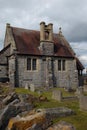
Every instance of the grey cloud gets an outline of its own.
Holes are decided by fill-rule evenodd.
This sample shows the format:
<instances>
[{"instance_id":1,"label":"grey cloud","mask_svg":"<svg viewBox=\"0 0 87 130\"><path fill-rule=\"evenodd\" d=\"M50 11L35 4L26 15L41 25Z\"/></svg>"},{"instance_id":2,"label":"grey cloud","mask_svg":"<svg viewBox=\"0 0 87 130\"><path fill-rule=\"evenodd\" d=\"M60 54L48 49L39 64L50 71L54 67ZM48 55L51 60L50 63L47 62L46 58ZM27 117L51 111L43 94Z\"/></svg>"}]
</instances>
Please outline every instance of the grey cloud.
<instances>
[{"instance_id":1,"label":"grey cloud","mask_svg":"<svg viewBox=\"0 0 87 130\"><path fill-rule=\"evenodd\" d=\"M87 23L81 22L78 23L72 27L72 29L68 31L67 36L68 34L67 38L68 36L69 41L77 42L78 40L78 42L87 41L87 35L86 37L87 31Z\"/></svg>"},{"instance_id":2,"label":"grey cloud","mask_svg":"<svg viewBox=\"0 0 87 130\"><path fill-rule=\"evenodd\" d=\"M76 1L68 0L39 0L41 1L35 0L14 0L16 1L8 0L0 0L0 12L1 20L3 28L4 30L6 22L10 22L13 26L22 26L27 28L28 27L32 28L34 27L39 28L39 22L43 21L43 20L47 22L52 22L54 25L54 32L58 32L58 28L60 25L63 29L63 32L65 36L70 40L68 41L80 41L87 40L86 37L86 36L87 18L85 17L87 10L86 6L87 2L86 0L81 1L77 0ZM85 27L85 32L84 30ZM1 26L0 28L2 28Z\"/></svg>"}]
</instances>

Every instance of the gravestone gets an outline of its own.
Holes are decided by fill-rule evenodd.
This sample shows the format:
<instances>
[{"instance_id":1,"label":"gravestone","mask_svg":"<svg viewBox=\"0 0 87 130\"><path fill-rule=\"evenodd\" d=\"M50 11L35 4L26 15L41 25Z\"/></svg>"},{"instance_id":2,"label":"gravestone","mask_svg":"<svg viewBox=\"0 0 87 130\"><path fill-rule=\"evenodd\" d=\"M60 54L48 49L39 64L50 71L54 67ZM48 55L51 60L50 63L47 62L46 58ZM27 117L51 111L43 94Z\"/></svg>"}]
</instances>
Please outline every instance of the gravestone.
<instances>
[{"instance_id":1,"label":"gravestone","mask_svg":"<svg viewBox=\"0 0 87 130\"><path fill-rule=\"evenodd\" d=\"M34 84L30 84L30 91L35 92L35 88Z\"/></svg>"},{"instance_id":2,"label":"gravestone","mask_svg":"<svg viewBox=\"0 0 87 130\"><path fill-rule=\"evenodd\" d=\"M84 92L87 92L87 85L84 85Z\"/></svg>"},{"instance_id":3,"label":"gravestone","mask_svg":"<svg viewBox=\"0 0 87 130\"><path fill-rule=\"evenodd\" d=\"M86 110L87 112L87 96L81 95L79 101L81 111L82 110Z\"/></svg>"},{"instance_id":4,"label":"gravestone","mask_svg":"<svg viewBox=\"0 0 87 130\"><path fill-rule=\"evenodd\" d=\"M29 86L27 82L25 85L25 89L29 89Z\"/></svg>"},{"instance_id":5,"label":"gravestone","mask_svg":"<svg viewBox=\"0 0 87 130\"><path fill-rule=\"evenodd\" d=\"M52 99L54 99L60 101L62 100L62 92L58 90L54 90L52 94Z\"/></svg>"},{"instance_id":6,"label":"gravestone","mask_svg":"<svg viewBox=\"0 0 87 130\"><path fill-rule=\"evenodd\" d=\"M83 93L83 87L78 87L76 90L75 95L76 93L76 96L80 97Z\"/></svg>"}]
</instances>

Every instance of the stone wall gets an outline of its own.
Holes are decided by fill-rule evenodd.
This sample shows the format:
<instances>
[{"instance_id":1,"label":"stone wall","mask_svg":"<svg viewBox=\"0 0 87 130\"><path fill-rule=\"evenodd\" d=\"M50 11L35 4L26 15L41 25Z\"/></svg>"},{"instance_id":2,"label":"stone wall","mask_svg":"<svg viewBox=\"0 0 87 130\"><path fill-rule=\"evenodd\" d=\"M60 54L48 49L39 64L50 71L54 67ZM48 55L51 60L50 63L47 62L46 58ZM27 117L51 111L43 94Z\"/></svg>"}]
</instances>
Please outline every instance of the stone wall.
<instances>
[{"instance_id":1,"label":"stone wall","mask_svg":"<svg viewBox=\"0 0 87 130\"><path fill-rule=\"evenodd\" d=\"M56 61L55 65L54 70L55 68L54 72L55 70L55 76L57 80L56 79L57 84L56 82L57 86L57 87L61 87L72 88L76 88L78 85L78 74L76 68L76 64L75 63L76 61L72 59L65 59L66 61L66 67L65 71L58 71L58 62L56 58L55 63Z\"/></svg>"},{"instance_id":2,"label":"stone wall","mask_svg":"<svg viewBox=\"0 0 87 130\"><path fill-rule=\"evenodd\" d=\"M9 23L7 23L6 28L6 32L4 42L4 47L5 47L10 44L11 44L10 52L12 53L16 48L16 46L13 35L12 30L12 29Z\"/></svg>"},{"instance_id":3,"label":"stone wall","mask_svg":"<svg viewBox=\"0 0 87 130\"><path fill-rule=\"evenodd\" d=\"M4 78L7 77L7 65L0 65L0 78Z\"/></svg>"},{"instance_id":4,"label":"stone wall","mask_svg":"<svg viewBox=\"0 0 87 130\"><path fill-rule=\"evenodd\" d=\"M34 85L37 87L35 88L40 87L51 87L49 86L50 82L49 77L48 62L48 58L44 57L43 58L39 57L34 57L32 58L37 58L37 70L33 71L33 70L31 71L27 70L27 56L21 56L23 57L19 56L18 59L18 64L19 78L19 86L20 86L24 87L27 83L30 87L30 85Z\"/></svg>"},{"instance_id":5,"label":"stone wall","mask_svg":"<svg viewBox=\"0 0 87 130\"><path fill-rule=\"evenodd\" d=\"M43 56L44 55L53 55L54 51L54 44L50 42L41 42L40 45L40 50Z\"/></svg>"},{"instance_id":6,"label":"stone wall","mask_svg":"<svg viewBox=\"0 0 87 130\"><path fill-rule=\"evenodd\" d=\"M8 46L8 47L1 51L0 56L0 78L3 78L4 76L4 78L8 76L7 73L8 75L7 68L8 70L7 57L10 53L10 46Z\"/></svg>"},{"instance_id":7,"label":"stone wall","mask_svg":"<svg viewBox=\"0 0 87 130\"><path fill-rule=\"evenodd\" d=\"M16 72L15 67L15 57L13 56L12 55L9 59L9 74L10 84L13 86L15 86L15 70Z\"/></svg>"},{"instance_id":8,"label":"stone wall","mask_svg":"<svg viewBox=\"0 0 87 130\"><path fill-rule=\"evenodd\" d=\"M24 87L27 83L29 86L33 84L34 85L37 87L51 87L50 85L50 81L48 78L49 76L48 61L49 57L34 57L37 58L37 70L33 71L31 71L27 70L27 57L29 56L19 56L18 59L18 65L19 85L20 87ZM52 79L51 80L53 80L53 85L54 87L54 82L56 87L66 87L71 88L71 87L73 88L78 86L78 81L77 77L78 77L76 69L75 62L73 59L66 59L66 70L64 71L58 71L58 60L57 58L53 58L52 62L53 65L51 69L52 69L51 76L54 76L50 78Z\"/></svg>"},{"instance_id":9,"label":"stone wall","mask_svg":"<svg viewBox=\"0 0 87 130\"><path fill-rule=\"evenodd\" d=\"M7 64L7 57L10 53L10 47L6 48L6 49L1 51L0 56L0 64Z\"/></svg>"},{"instance_id":10,"label":"stone wall","mask_svg":"<svg viewBox=\"0 0 87 130\"><path fill-rule=\"evenodd\" d=\"M30 85L35 85L37 87L41 87L42 86L43 87L42 83L44 82L44 76L42 74L43 73L44 73L42 68L42 73L41 73L41 67L42 63L39 57L37 60L37 70L27 70L27 58L29 57L25 56L20 57L19 55L18 60L18 64L19 78L19 86L22 87L24 87L27 83L30 87ZM43 78L43 82L40 80L42 80L42 76ZM35 58L37 57L32 57ZM43 66L42 67L43 69Z\"/></svg>"}]
</instances>

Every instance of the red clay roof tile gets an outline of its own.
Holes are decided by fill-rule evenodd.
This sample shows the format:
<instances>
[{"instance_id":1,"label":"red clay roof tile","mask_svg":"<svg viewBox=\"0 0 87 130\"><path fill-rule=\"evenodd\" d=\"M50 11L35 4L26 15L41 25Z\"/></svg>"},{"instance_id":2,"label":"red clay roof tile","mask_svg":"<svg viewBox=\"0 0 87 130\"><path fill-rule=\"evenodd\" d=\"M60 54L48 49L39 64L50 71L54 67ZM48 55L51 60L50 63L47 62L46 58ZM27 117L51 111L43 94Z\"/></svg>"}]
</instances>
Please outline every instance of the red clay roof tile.
<instances>
[{"instance_id":1,"label":"red clay roof tile","mask_svg":"<svg viewBox=\"0 0 87 130\"><path fill-rule=\"evenodd\" d=\"M24 29L20 28L12 27L11 26L13 34L17 49L20 54L28 54L37 55L41 55L41 53L39 49L40 43L40 32L38 31ZM67 57L74 57L74 55L70 50L68 46L67 48L67 44L64 43L64 40L60 40L58 37L58 34L54 34L53 37L54 41L53 45L54 43L54 56Z\"/></svg>"}]
</instances>

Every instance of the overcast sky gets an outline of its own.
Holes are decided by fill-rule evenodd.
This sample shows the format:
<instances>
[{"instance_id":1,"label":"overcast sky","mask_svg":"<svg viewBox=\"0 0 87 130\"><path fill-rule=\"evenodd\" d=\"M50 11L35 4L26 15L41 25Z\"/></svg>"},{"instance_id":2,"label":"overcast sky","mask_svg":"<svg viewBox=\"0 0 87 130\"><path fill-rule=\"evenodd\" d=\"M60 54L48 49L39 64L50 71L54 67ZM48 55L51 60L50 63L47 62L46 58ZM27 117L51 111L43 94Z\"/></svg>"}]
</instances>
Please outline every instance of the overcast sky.
<instances>
[{"instance_id":1,"label":"overcast sky","mask_svg":"<svg viewBox=\"0 0 87 130\"><path fill-rule=\"evenodd\" d=\"M3 47L3 44L5 32L6 23L10 23L12 27L13 26L29 29L39 30L39 24L41 21L45 21L48 25L48 23L53 23L54 31L56 33L58 33L59 27L62 27L62 32L65 37L69 42L76 53L77 55L80 59L85 67L87 67L87 0L0 0L0 49L4 48Z\"/></svg>"}]
</instances>

